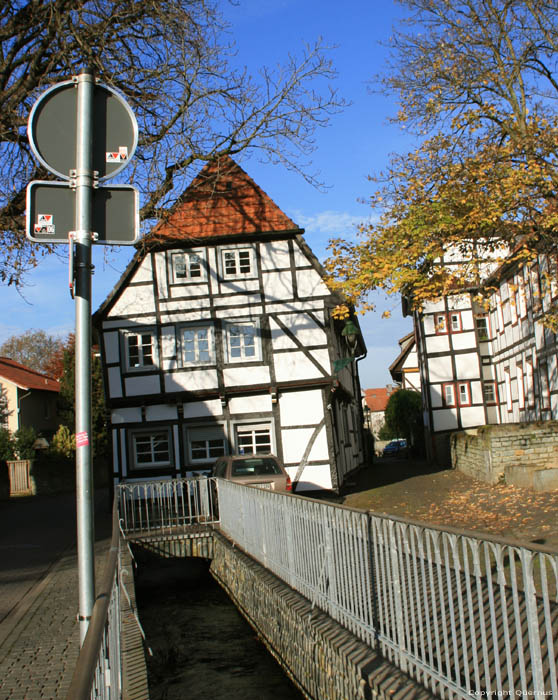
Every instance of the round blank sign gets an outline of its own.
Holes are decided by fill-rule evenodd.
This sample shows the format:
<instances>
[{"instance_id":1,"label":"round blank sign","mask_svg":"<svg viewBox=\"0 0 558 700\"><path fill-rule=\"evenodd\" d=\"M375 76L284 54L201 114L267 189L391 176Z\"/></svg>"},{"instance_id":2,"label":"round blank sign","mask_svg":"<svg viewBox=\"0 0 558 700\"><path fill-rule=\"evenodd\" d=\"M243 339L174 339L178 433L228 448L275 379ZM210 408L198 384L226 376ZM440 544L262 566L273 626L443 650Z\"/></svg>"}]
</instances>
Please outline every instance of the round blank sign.
<instances>
[{"instance_id":1,"label":"round blank sign","mask_svg":"<svg viewBox=\"0 0 558 700\"><path fill-rule=\"evenodd\" d=\"M70 180L70 170L76 169L77 105L77 82L67 81L55 85L42 94L32 108L28 122L28 135L31 147L36 157L46 169L63 179ZM135 151L137 144L138 131L136 118L130 107L120 95L106 85L96 84L94 88L93 107L93 132L92 136L93 170L97 171L100 180L108 179L116 175L127 166Z\"/></svg>"}]
</instances>

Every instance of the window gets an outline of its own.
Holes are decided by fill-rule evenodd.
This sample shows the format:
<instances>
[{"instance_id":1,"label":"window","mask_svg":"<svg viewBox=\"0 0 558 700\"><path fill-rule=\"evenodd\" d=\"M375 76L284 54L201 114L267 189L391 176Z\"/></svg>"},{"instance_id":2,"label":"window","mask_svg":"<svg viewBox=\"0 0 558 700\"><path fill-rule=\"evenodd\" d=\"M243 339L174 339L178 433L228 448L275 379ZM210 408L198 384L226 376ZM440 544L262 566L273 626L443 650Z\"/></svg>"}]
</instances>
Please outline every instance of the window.
<instances>
[{"instance_id":1,"label":"window","mask_svg":"<svg viewBox=\"0 0 558 700\"><path fill-rule=\"evenodd\" d=\"M205 267L203 257L201 253L191 252L193 253L174 253L172 256L172 263L173 277L175 282L199 281L205 278Z\"/></svg>"},{"instance_id":2,"label":"window","mask_svg":"<svg viewBox=\"0 0 558 700\"><path fill-rule=\"evenodd\" d=\"M469 382L456 382L454 383L447 383L442 385L443 399L444 406L466 406L471 405L471 399L470 386Z\"/></svg>"},{"instance_id":3,"label":"window","mask_svg":"<svg viewBox=\"0 0 558 700\"><path fill-rule=\"evenodd\" d=\"M189 327L182 329L181 340L182 338L182 346L183 362L185 365L198 364L208 364L214 362L214 338L213 329L210 325L199 327Z\"/></svg>"},{"instance_id":4,"label":"window","mask_svg":"<svg viewBox=\"0 0 558 700\"><path fill-rule=\"evenodd\" d=\"M126 333L125 337L127 365L128 369L134 369L149 368L155 365L156 356L154 344L154 334L150 331L146 330L138 333Z\"/></svg>"},{"instance_id":5,"label":"window","mask_svg":"<svg viewBox=\"0 0 558 700\"><path fill-rule=\"evenodd\" d=\"M451 332L459 332L462 330L461 323L461 314L454 312L449 314Z\"/></svg>"},{"instance_id":6,"label":"window","mask_svg":"<svg viewBox=\"0 0 558 700\"><path fill-rule=\"evenodd\" d=\"M254 270L253 259L253 250L249 248L247 249L233 249L222 251L223 271L224 278L234 278L238 277L251 276Z\"/></svg>"},{"instance_id":7,"label":"window","mask_svg":"<svg viewBox=\"0 0 558 700\"><path fill-rule=\"evenodd\" d=\"M254 425L238 425L236 428L236 450L238 454L263 453L272 453L271 430L270 424L256 424Z\"/></svg>"},{"instance_id":8,"label":"window","mask_svg":"<svg viewBox=\"0 0 558 700\"><path fill-rule=\"evenodd\" d=\"M170 437L169 430L165 429L148 433L137 433L132 435L133 456L136 469L137 468L161 467L170 465Z\"/></svg>"},{"instance_id":9,"label":"window","mask_svg":"<svg viewBox=\"0 0 558 700\"><path fill-rule=\"evenodd\" d=\"M482 342L484 341L488 341L490 336L489 333L489 324L488 317L485 315L481 316L477 316L475 319L475 323L477 331L478 340Z\"/></svg>"},{"instance_id":10,"label":"window","mask_svg":"<svg viewBox=\"0 0 558 700\"><path fill-rule=\"evenodd\" d=\"M435 329L437 334L447 334L447 319L445 313L435 314Z\"/></svg>"},{"instance_id":11,"label":"window","mask_svg":"<svg viewBox=\"0 0 558 700\"><path fill-rule=\"evenodd\" d=\"M470 393L470 388L468 383L459 383L458 388L459 404L462 406L471 404Z\"/></svg>"},{"instance_id":12,"label":"window","mask_svg":"<svg viewBox=\"0 0 558 700\"><path fill-rule=\"evenodd\" d=\"M226 329L227 357L229 362L256 361L261 359L261 347L257 323L248 321L228 324Z\"/></svg>"},{"instance_id":13,"label":"window","mask_svg":"<svg viewBox=\"0 0 558 700\"><path fill-rule=\"evenodd\" d=\"M486 404L496 404L497 402L496 383L492 381L487 382L483 382L483 399Z\"/></svg>"},{"instance_id":14,"label":"window","mask_svg":"<svg viewBox=\"0 0 558 700\"><path fill-rule=\"evenodd\" d=\"M449 406L456 406L455 397L455 390L453 384L444 384L443 387L443 399L444 405Z\"/></svg>"},{"instance_id":15,"label":"window","mask_svg":"<svg viewBox=\"0 0 558 700\"><path fill-rule=\"evenodd\" d=\"M450 312L448 313L441 313L435 314L434 321L435 319L435 332L438 334L445 334L449 332L454 333L461 332L462 329L461 312Z\"/></svg>"},{"instance_id":16,"label":"window","mask_svg":"<svg viewBox=\"0 0 558 700\"><path fill-rule=\"evenodd\" d=\"M218 458L227 454L227 441L223 425L212 425L210 426L201 426L187 427L186 432L186 441L188 453L188 460L190 464L203 463L212 463Z\"/></svg>"}]
</instances>

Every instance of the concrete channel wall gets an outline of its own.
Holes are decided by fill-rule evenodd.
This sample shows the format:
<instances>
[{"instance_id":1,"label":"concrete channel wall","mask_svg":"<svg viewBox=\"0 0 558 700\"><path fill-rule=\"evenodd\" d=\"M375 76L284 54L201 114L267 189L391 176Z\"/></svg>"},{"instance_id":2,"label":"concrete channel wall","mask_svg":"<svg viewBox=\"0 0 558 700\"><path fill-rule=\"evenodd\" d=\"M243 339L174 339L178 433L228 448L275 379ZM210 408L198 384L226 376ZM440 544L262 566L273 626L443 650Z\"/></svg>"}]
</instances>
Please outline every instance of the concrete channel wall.
<instances>
[{"instance_id":1,"label":"concrete channel wall","mask_svg":"<svg viewBox=\"0 0 558 700\"><path fill-rule=\"evenodd\" d=\"M396 700L425 700L434 696L416 683L299 594L236 547L218 531L214 531L211 544L198 541L192 545L182 540L182 545L175 539L141 542L134 543L162 557L200 556L211 559L210 573L226 591L239 610L255 630L267 648L305 697L311 700L353 700L374 698Z\"/></svg>"}]
</instances>

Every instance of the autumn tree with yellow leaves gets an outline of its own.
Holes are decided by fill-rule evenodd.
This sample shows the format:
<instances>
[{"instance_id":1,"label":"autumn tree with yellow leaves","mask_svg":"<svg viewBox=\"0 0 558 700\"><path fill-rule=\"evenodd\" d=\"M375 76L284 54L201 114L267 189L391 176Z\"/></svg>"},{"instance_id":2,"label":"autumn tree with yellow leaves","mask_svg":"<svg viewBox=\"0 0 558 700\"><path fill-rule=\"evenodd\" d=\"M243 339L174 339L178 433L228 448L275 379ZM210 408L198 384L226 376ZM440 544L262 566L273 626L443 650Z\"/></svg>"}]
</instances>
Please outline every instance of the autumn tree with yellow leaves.
<instances>
[{"instance_id":1,"label":"autumn tree with yellow leaves","mask_svg":"<svg viewBox=\"0 0 558 700\"><path fill-rule=\"evenodd\" d=\"M548 0L398 0L409 12L391 39L389 68L374 82L379 89L398 96L400 108L393 120L417 137L419 145L413 152L392 156L386 171L371 178L377 187L370 199L375 223L362 225L358 241L332 240L328 265L333 282L353 303L369 309L368 296L371 290L406 294L416 307L450 292L479 286L481 266L490 255L497 259L503 249L525 258L555 249L558 218L558 73L558 1ZM451 266L439 264L446 251L460 251L467 262Z\"/></svg>"}]
</instances>

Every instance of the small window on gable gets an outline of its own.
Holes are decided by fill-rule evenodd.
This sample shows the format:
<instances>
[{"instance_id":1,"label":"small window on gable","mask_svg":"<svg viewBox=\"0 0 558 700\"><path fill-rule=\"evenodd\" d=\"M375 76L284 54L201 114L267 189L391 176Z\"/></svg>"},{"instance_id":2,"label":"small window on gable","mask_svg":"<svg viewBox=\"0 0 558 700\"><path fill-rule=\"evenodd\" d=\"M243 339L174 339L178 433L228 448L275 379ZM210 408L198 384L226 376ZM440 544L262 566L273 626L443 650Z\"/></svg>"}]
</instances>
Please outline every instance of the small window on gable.
<instances>
[{"instance_id":1,"label":"small window on gable","mask_svg":"<svg viewBox=\"0 0 558 700\"><path fill-rule=\"evenodd\" d=\"M154 333L150 330L145 330L137 333L127 332L125 335L125 345L126 363L128 369L136 369L151 368L155 366L156 362L156 350Z\"/></svg>"},{"instance_id":2,"label":"small window on gable","mask_svg":"<svg viewBox=\"0 0 558 700\"><path fill-rule=\"evenodd\" d=\"M173 279L175 283L195 282L203 280L206 276L205 269L205 263L201 252L181 252L172 254L172 261Z\"/></svg>"},{"instance_id":3,"label":"small window on gable","mask_svg":"<svg viewBox=\"0 0 558 700\"><path fill-rule=\"evenodd\" d=\"M253 251L251 248L242 249L231 249L222 251L223 274L224 278L234 278L251 277L255 273Z\"/></svg>"}]
</instances>

